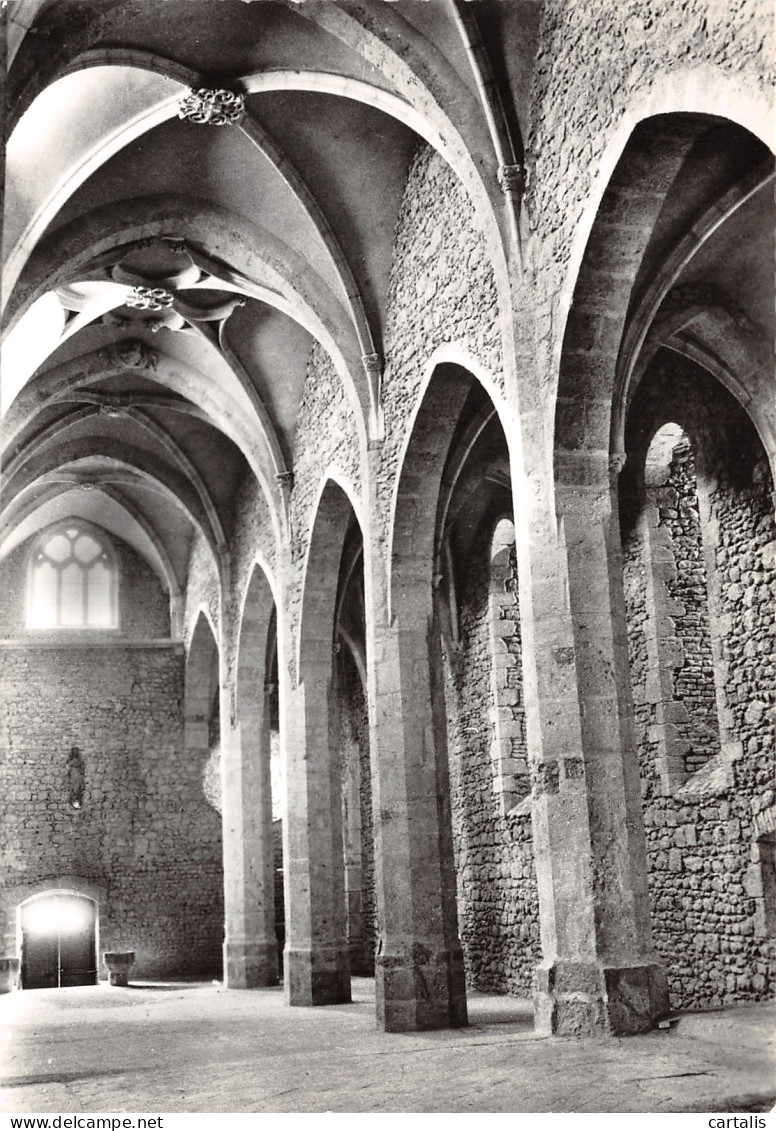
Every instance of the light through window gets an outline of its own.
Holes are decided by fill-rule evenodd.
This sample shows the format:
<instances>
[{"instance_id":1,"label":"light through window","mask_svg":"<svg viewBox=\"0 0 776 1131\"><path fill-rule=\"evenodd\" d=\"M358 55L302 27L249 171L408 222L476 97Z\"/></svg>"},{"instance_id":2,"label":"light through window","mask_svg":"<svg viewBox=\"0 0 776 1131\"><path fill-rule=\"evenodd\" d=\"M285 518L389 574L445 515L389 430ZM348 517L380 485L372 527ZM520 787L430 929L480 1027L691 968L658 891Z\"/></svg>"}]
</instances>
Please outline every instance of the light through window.
<instances>
[{"instance_id":1,"label":"light through window","mask_svg":"<svg viewBox=\"0 0 776 1131\"><path fill-rule=\"evenodd\" d=\"M94 533L76 525L68 525L46 536L38 542L31 559L28 584L27 627L33 629L76 628L103 629L116 627L116 580L114 564L107 549Z\"/></svg>"}]
</instances>

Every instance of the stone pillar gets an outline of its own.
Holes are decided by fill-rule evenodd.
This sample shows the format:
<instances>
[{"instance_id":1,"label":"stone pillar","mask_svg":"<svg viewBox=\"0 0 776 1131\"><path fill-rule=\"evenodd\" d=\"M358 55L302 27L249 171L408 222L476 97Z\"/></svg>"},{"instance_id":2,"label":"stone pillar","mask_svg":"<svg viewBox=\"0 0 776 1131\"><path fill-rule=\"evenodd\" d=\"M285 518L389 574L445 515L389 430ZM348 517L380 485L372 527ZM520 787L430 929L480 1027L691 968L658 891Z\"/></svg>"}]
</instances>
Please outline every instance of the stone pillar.
<instances>
[{"instance_id":1,"label":"stone pillar","mask_svg":"<svg viewBox=\"0 0 776 1131\"><path fill-rule=\"evenodd\" d=\"M433 619L427 583L424 578L413 590L405 576L401 622L368 626L372 656L369 666L373 711L371 739L375 828L375 868L378 903L378 945L376 959L377 1025L389 1032L463 1026L467 1020L463 958L458 933L444 709L437 627Z\"/></svg>"},{"instance_id":2,"label":"stone pillar","mask_svg":"<svg viewBox=\"0 0 776 1131\"><path fill-rule=\"evenodd\" d=\"M286 943L284 955L285 998L288 1005L314 1006L350 1001L350 977L345 900L340 771L336 751L337 723L334 688L332 684L332 643L330 638L305 641L303 679L296 687L290 688L281 709L285 717L287 809L284 824L284 852L286 919Z\"/></svg>"},{"instance_id":3,"label":"stone pillar","mask_svg":"<svg viewBox=\"0 0 776 1131\"><path fill-rule=\"evenodd\" d=\"M275 925L274 858L267 711L261 706L235 725L222 726L222 776L225 907L224 974L226 987L246 990L278 983L278 949ZM254 693L259 701L264 699L263 671L258 673Z\"/></svg>"},{"instance_id":4,"label":"stone pillar","mask_svg":"<svg viewBox=\"0 0 776 1131\"><path fill-rule=\"evenodd\" d=\"M266 688L268 647L274 603L269 583L260 566L256 565L250 578L241 615L232 671L224 658L232 654L225 631L221 649L221 747L225 933L223 952L224 979L227 988L248 989L274 985L278 982L278 948L275 919L275 873L270 762L269 714Z\"/></svg>"},{"instance_id":5,"label":"stone pillar","mask_svg":"<svg viewBox=\"0 0 776 1131\"><path fill-rule=\"evenodd\" d=\"M559 1034L632 1033L648 1030L668 1008L666 979L653 948L648 897L646 853L629 675L619 530L604 456L560 453L560 477L567 485L558 487L557 506L560 519L558 558L535 545L531 547L534 666L529 680L534 729L539 723L539 756L534 765L534 832L544 960L536 971L535 999L537 1030Z\"/></svg>"},{"instance_id":6,"label":"stone pillar","mask_svg":"<svg viewBox=\"0 0 776 1131\"><path fill-rule=\"evenodd\" d=\"M347 908L347 929L351 971L364 973L372 960L364 953L364 937L362 875L362 836L360 782L360 748L356 742L343 736L342 761L343 778L342 785L344 860L345 872L345 885Z\"/></svg>"},{"instance_id":7,"label":"stone pillar","mask_svg":"<svg viewBox=\"0 0 776 1131\"><path fill-rule=\"evenodd\" d=\"M15 956L17 951L17 915L16 908L9 901L9 895L5 892L0 894L0 955L7 956Z\"/></svg>"}]
</instances>

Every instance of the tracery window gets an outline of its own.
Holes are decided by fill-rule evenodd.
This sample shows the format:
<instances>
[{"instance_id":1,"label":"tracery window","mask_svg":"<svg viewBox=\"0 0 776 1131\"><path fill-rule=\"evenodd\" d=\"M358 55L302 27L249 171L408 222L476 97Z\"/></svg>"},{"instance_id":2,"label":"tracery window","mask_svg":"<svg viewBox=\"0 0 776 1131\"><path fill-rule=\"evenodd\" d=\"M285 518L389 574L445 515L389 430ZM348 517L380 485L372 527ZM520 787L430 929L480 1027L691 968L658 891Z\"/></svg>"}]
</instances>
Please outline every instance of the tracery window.
<instances>
[{"instance_id":1,"label":"tracery window","mask_svg":"<svg viewBox=\"0 0 776 1131\"><path fill-rule=\"evenodd\" d=\"M109 629L117 627L117 573L114 558L106 542L90 527L72 522L48 531L37 541L30 558L27 588L26 626L30 629Z\"/></svg>"}]
</instances>

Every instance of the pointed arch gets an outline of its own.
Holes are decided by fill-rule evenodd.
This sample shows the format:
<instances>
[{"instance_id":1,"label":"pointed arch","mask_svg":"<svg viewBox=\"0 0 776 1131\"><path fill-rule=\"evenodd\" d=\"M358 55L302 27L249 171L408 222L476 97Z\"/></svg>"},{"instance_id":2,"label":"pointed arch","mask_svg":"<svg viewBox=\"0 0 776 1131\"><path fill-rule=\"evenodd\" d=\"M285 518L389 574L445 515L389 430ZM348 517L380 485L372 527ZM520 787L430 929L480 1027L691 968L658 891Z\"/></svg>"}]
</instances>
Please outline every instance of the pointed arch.
<instances>
[{"instance_id":1,"label":"pointed arch","mask_svg":"<svg viewBox=\"0 0 776 1131\"><path fill-rule=\"evenodd\" d=\"M246 989L277 984L279 968L278 943L276 932L273 812L270 766L269 708L267 686L270 647L274 647L275 602L270 577L258 561L253 566L246 588L238 627L232 715L228 729L223 727L222 761L226 929L224 945L224 974L227 987Z\"/></svg>"}]
</instances>

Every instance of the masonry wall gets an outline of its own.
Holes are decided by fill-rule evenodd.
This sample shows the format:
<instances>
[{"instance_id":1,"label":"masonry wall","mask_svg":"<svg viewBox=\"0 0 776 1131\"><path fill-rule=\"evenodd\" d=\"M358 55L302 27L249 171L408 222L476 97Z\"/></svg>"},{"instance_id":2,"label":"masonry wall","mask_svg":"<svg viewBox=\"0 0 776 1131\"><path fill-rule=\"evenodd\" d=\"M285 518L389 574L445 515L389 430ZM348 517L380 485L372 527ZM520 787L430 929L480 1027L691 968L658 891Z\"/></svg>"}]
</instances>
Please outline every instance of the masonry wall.
<instances>
[{"instance_id":1,"label":"masonry wall","mask_svg":"<svg viewBox=\"0 0 776 1131\"><path fill-rule=\"evenodd\" d=\"M650 614L645 585L650 563L644 542L635 534L625 544L625 573L631 659L649 861L655 943L668 969L672 1003L675 1008L712 1007L734 1002L759 999L772 993L775 947L761 913L762 875L756 842L758 829L767 826L774 807L772 760L776 727L776 670L774 666L774 597L776 593L776 534L774 527L770 475L763 455L756 456L756 442L737 446L739 461L713 464L705 474L710 508L705 521L706 552L712 547L713 582L720 597L715 623L721 635L722 660L717 666L723 716L703 697L688 705L710 731L732 735L723 752L707 760L681 784L667 792L659 771L654 706L645 692L648 673L646 642Z\"/></svg>"},{"instance_id":2,"label":"masonry wall","mask_svg":"<svg viewBox=\"0 0 776 1131\"><path fill-rule=\"evenodd\" d=\"M446 648L445 673L452 812L460 929L469 984L475 987L519 994L530 992L533 969L538 959L538 909L531 843L530 813L505 815L495 794L490 749L494 734L492 713L491 652L488 617L488 566L484 557L466 573L459 596L461 651ZM433 149L422 144L411 163L395 235L386 331L384 397L386 432L377 473L378 522L387 535L401 454L432 354L441 347L451 347L451 357L467 358L490 375L496 387L503 387L502 344L496 280L474 205L453 171ZM439 428L453 430L456 421L440 420Z\"/></svg>"},{"instance_id":3,"label":"masonry wall","mask_svg":"<svg viewBox=\"0 0 776 1131\"><path fill-rule=\"evenodd\" d=\"M357 759L357 765L350 769L358 774L358 816L360 828L360 882L359 899L360 937L357 955L351 952L351 964L354 974L373 974L376 942L376 894L374 862L374 840L368 712L364 690L354 663L345 651L339 666L340 707L339 718L342 752Z\"/></svg>"},{"instance_id":4,"label":"masonry wall","mask_svg":"<svg viewBox=\"0 0 776 1131\"><path fill-rule=\"evenodd\" d=\"M5 642L0 669L0 881L8 931L13 935L16 907L29 895L64 886L99 895L99 949L133 949L137 957L133 977L220 973L223 923L220 818L203 793L203 763L182 749L183 651L179 644L148 640L169 631L164 593L124 546L117 546L122 568L122 630L135 639L37 637L21 634ZM2 568L4 634L17 627L24 555L20 552ZM84 787L81 808L71 805L66 762L75 745L84 763Z\"/></svg>"},{"instance_id":5,"label":"masonry wall","mask_svg":"<svg viewBox=\"0 0 776 1131\"><path fill-rule=\"evenodd\" d=\"M501 343L497 320L498 307L495 277L474 205L454 171L432 147L421 144L411 163L395 234L389 298L386 387L386 411L394 418L405 417L413 407L425 363L437 347L449 342L461 342L494 376L501 385Z\"/></svg>"},{"instance_id":6,"label":"masonry wall","mask_svg":"<svg viewBox=\"0 0 776 1131\"><path fill-rule=\"evenodd\" d=\"M220 588L218 575L212 555L202 535L197 531L193 537L189 554L185 592L184 627L184 638L188 645L201 609L207 610L212 624L218 628L221 617Z\"/></svg>"},{"instance_id":7,"label":"masonry wall","mask_svg":"<svg viewBox=\"0 0 776 1131\"><path fill-rule=\"evenodd\" d=\"M748 82L766 92L773 83L773 58L768 46L771 29L769 13L757 0L742 0L724 5L702 0L687 0L680 6L672 0L654 0L647 6L640 0L624 0L618 5L616 20L605 0L569 4L568 0L545 0L525 131L530 171L526 197L529 227L542 239L548 270L568 262L573 237L591 195L592 182L613 130L628 110L642 100L658 94L675 73L709 64L726 77L745 74Z\"/></svg>"},{"instance_id":8,"label":"masonry wall","mask_svg":"<svg viewBox=\"0 0 776 1131\"><path fill-rule=\"evenodd\" d=\"M675 616L676 634L682 645L682 664L675 674L675 699L686 705L689 720L679 726L680 739L685 746L684 769L686 776L695 773L712 757L720 753L720 739L717 710L709 612L708 584L702 535L695 467L691 445L687 442L674 449L669 478L658 507L660 523L665 526L673 547L676 567L676 578L668 583L668 596L683 610Z\"/></svg>"},{"instance_id":9,"label":"masonry wall","mask_svg":"<svg viewBox=\"0 0 776 1131\"><path fill-rule=\"evenodd\" d=\"M740 81L740 87L769 97L774 84L774 58L769 46L773 25L767 7L755 0L724 4L703 0L649 0L619 0L614 19L612 5L602 0L544 0L530 94L520 113L528 176L523 206L524 276L515 287L515 344L519 402L526 436L543 452L552 444L558 357L566 326L568 294L575 281L602 185L599 179L625 140L619 131L645 113L684 112L698 105L708 114L721 113L714 84L718 79ZM634 185L634 194L649 193L649 182L661 153L646 157L641 184ZM760 378L749 375L769 397L770 363ZM616 279L604 283L607 294L616 286Z\"/></svg>"},{"instance_id":10,"label":"masonry wall","mask_svg":"<svg viewBox=\"0 0 776 1131\"><path fill-rule=\"evenodd\" d=\"M485 553L473 560L463 572L459 591L460 647L446 647L445 675L453 830L457 880L459 924L468 981L473 988L523 995L530 994L534 967L540 961L538 903L532 845L530 804L504 813L495 789L490 750L494 738L491 635L489 621L489 563ZM521 696L521 685L514 688Z\"/></svg>"},{"instance_id":11,"label":"masonry wall","mask_svg":"<svg viewBox=\"0 0 776 1131\"><path fill-rule=\"evenodd\" d=\"M381 522L387 525L402 446L429 361L435 350L452 342L490 373L497 384L503 384L502 357L496 281L473 203L453 171L434 149L422 144L411 163L395 234L387 313L383 402L387 435L382 448L377 488Z\"/></svg>"},{"instance_id":12,"label":"masonry wall","mask_svg":"<svg viewBox=\"0 0 776 1131\"><path fill-rule=\"evenodd\" d=\"M311 349L297 424L297 452L293 469L293 487L290 500L290 556L291 568L287 588L287 609L291 631L295 636L299 628L302 599L302 571L315 520L315 508L325 473L330 468L337 470L358 494L361 487L361 455L355 415L341 380L331 360L319 344L315 343ZM296 661L291 657L290 663L293 668Z\"/></svg>"},{"instance_id":13,"label":"masonry wall","mask_svg":"<svg viewBox=\"0 0 776 1131\"><path fill-rule=\"evenodd\" d=\"M646 628L653 636L653 657L664 667L662 689L663 711L669 720L665 729L671 732L673 749L666 756L670 762L670 773L678 785L721 751L720 732L716 693L706 553L713 554L713 546L704 547L695 461L691 443L685 438L674 445L667 467L654 470L646 492L646 516L650 529L648 554L653 583L651 623Z\"/></svg>"}]
</instances>

